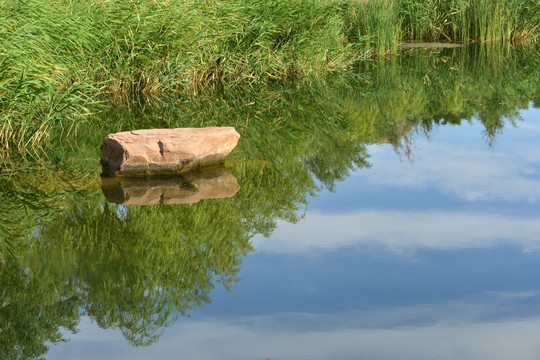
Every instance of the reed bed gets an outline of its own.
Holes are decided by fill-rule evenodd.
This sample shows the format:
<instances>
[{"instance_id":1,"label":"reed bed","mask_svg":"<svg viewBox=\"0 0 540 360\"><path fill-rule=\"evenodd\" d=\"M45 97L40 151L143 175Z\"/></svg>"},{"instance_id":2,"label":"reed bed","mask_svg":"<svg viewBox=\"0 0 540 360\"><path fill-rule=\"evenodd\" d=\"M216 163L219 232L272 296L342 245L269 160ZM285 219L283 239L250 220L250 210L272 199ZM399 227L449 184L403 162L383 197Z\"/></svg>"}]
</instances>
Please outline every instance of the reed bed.
<instances>
[{"instance_id":1,"label":"reed bed","mask_svg":"<svg viewBox=\"0 0 540 360\"><path fill-rule=\"evenodd\" d=\"M374 56L394 53L401 41L421 40L462 42L479 41L536 41L540 34L540 2L536 0L504 0L495 2L486 0L367 0L231 0L186 1L168 0L77 0L16 0L0 2L0 156L8 156L14 152L36 154L48 142L53 131L67 137L87 116L95 103L106 101L121 101L143 96L162 98L172 96L190 99L209 89L228 90L292 81L299 78L346 71L359 61Z\"/></svg>"},{"instance_id":2,"label":"reed bed","mask_svg":"<svg viewBox=\"0 0 540 360\"><path fill-rule=\"evenodd\" d=\"M540 2L536 0L502 0L498 1L484 0L427 0L425 1L400 1L403 21L402 26L403 39L433 41L470 42L525 41L538 41L540 21Z\"/></svg>"}]
</instances>

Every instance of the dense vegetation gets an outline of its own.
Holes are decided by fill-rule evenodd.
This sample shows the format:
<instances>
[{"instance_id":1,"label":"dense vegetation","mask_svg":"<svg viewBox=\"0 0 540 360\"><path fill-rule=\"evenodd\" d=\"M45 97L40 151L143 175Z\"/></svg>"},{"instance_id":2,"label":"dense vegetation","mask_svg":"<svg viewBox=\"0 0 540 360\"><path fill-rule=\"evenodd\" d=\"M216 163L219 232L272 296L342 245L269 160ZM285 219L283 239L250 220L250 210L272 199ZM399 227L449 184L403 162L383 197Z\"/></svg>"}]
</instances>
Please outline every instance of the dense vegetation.
<instances>
[{"instance_id":1,"label":"dense vegetation","mask_svg":"<svg viewBox=\"0 0 540 360\"><path fill-rule=\"evenodd\" d=\"M16 152L37 151L48 142L53 131L67 138L85 120L96 102L131 98L143 95L162 98L173 96L193 99L209 89L235 90L351 69L359 60L396 51L399 42L413 40L463 42L480 41L517 41L534 42L540 35L540 2L536 0L471 1L457 0L408 1L402 0L255 0L213 1L79 0L15 0L0 2L0 154L4 157Z\"/></svg>"},{"instance_id":2,"label":"dense vegetation","mask_svg":"<svg viewBox=\"0 0 540 360\"><path fill-rule=\"evenodd\" d=\"M351 169L370 166L365 143L388 142L404 156L410 155L414 134L428 133L435 126L477 120L482 123L488 143L507 125L518 120L519 109L540 105L540 58L536 47L515 45L539 39L540 2L509 0L356 1L278 0L256 1L183 1L17 0L0 2L0 155L11 158L0 171L0 358L12 359L38 358L47 351L46 342L62 341L61 329L74 332L82 314L92 316L102 328L119 327L131 343L142 346L153 342L177 314L186 314L207 302L216 283L228 286L235 282L244 257L251 250L250 239L256 233L271 234L277 220L296 221L307 198L349 176ZM242 135L238 148L230 155L227 165L243 187L233 198L202 202L190 206L130 207L108 204L102 196L99 179L99 143L106 133L136 128L194 126L234 125ZM400 40L469 42L505 40L504 44L437 50L411 49L415 56L372 57L397 51ZM17 165L18 152L37 151L46 144L48 161Z\"/></svg>"}]
</instances>

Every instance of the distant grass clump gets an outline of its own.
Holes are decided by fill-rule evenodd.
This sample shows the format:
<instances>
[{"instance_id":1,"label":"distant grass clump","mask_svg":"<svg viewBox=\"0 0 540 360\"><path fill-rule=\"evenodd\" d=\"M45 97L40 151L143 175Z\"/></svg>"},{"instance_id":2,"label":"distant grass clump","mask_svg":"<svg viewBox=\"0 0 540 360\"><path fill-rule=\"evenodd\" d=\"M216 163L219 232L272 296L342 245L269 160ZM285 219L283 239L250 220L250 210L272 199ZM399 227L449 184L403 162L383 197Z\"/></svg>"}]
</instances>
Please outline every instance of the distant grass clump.
<instances>
[{"instance_id":1,"label":"distant grass clump","mask_svg":"<svg viewBox=\"0 0 540 360\"><path fill-rule=\"evenodd\" d=\"M401 22L399 2L395 0L373 0L369 1L350 1L346 6L347 11L344 13L348 18L346 24L348 28L349 41L356 46L356 48L368 52L373 51L375 54L382 55L395 51L401 38Z\"/></svg>"},{"instance_id":2,"label":"distant grass clump","mask_svg":"<svg viewBox=\"0 0 540 360\"><path fill-rule=\"evenodd\" d=\"M540 2L536 0L441 0L407 1L400 1L403 20L403 35L405 39L432 41L446 41L461 42L478 41L482 42L491 41L514 41L537 40L540 34Z\"/></svg>"},{"instance_id":3,"label":"distant grass clump","mask_svg":"<svg viewBox=\"0 0 540 360\"><path fill-rule=\"evenodd\" d=\"M120 101L140 96L163 97L176 96L192 98L209 89L228 90L291 81L299 78L349 70L357 60L395 52L400 41L419 40L473 41L536 40L540 33L540 2L536 0L427 0L210 0L206 1L148 0L13 0L0 2L0 157L19 152L35 151L48 142L53 129L67 136L87 115L93 103L101 101Z\"/></svg>"}]
</instances>

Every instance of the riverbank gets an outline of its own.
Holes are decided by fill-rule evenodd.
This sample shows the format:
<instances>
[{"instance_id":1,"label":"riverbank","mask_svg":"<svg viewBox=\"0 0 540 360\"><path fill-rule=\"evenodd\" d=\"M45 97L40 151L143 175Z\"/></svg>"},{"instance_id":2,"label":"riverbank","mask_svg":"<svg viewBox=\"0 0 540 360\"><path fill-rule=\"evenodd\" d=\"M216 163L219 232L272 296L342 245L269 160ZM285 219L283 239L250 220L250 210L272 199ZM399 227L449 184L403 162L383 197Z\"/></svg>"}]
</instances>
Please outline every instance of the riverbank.
<instances>
[{"instance_id":1,"label":"riverbank","mask_svg":"<svg viewBox=\"0 0 540 360\"><path fill-rule=\"evenodd\" d=\"M475 41L509 41L534 42L540 37L540 4L535 0L473 1L449 0L411 1L354 0L332 1L307 0L166 1L119 0L114 2L94 0L52 2L43 0L29 0L0 3L0 111L0 155L7 156L14 152L35 151L48 142L53 128L63 136L70 136L80 122L86 121L93 104L102 101L124 101L141 96L160 98L172 96L190 99L209 89L228 90L286 82L308 76L319 76L334 72L345 72L361 60L396 52L401 41L440 41L465 43Z\"/></svg>"}]
</instances>

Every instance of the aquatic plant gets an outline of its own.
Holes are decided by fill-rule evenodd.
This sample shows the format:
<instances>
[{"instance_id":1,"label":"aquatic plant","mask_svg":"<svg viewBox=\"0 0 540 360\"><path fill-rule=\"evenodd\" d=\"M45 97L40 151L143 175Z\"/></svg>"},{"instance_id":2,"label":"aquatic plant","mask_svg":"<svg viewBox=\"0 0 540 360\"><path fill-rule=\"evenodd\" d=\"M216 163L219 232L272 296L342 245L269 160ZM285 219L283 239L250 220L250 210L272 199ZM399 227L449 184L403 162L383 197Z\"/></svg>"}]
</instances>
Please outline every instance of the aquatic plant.
<instances>
[{"instance_id":1,"label":"aquatic plant","mask_svg":"<svg viewBox=\"0 0 540 360\"><path fill-rule=\"evenodd\" d=\"M396 52L398 44L401 38L401 18L399 12L399 8L398 1L394 0L387 1L383 0L374 0L370 1L358 1L344 2L340 5L343 7L343 15L346 19L345 22L349 44L359 51L380 55L384 55Z\"/></svg>"},{"instance_id":2,"label":"aquatic plant","mask_svg":"<svg viewBox=\"0 0 540 360\"><path fill-rule=\"evenodd\" d=\"M291 81L307 76L320 76L332 72L348 71L359 60L374 54L394 53L400 41L420 40L471 41L536 40L540 33L540 4L535 0L507 0L494 2L486 0L370 1L346 0L335 1L317 0L154 1L132 0L90 0L72 1L16 0L0 2L0 157L26 152L39 153L42 146L49 143L51 132L60 132L67 138L87 116L92 105L99 101L119 101L140 96L163 98L171 96L193 99L208 89L225 91Z\"/></svg>"},{"instance_id":3,"label":"aquatic plant","mask_svg":"<svg viewBox=\"0 0 540 360\"><path fill-rule=\"evenodd\" d=\"M540 5L537 0L504 0L500 1L478 0L428 0L426 1L400 1L401 11L403 18L403 31L404 39L431 41L467 42L474 41L506 41L537 40L539 35Z\"/></svg>"}]
</instances>

